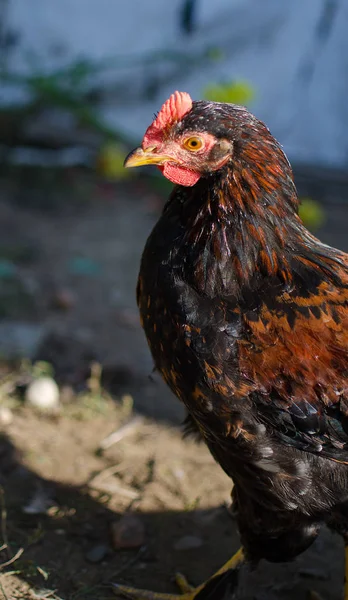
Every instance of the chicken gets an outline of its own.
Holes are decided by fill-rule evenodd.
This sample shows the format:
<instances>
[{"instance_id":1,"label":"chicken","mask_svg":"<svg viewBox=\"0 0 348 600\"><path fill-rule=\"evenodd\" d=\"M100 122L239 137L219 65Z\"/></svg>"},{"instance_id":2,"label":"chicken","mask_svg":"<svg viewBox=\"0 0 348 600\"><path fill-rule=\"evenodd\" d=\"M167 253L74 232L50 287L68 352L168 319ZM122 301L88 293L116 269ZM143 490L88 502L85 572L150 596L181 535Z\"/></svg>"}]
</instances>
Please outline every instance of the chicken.
<instances>
[{"instance_id":1,"label":"chicken","mask_svg":"<svg viewBox=\"0 0 348 600\"><path fill-rule=\"evenodd\" d=\"M167 100L145 134L141 147L128 154L125 167L154 164L176 185L144 248L136 294L142 322L157 370L188 410L191 427L198 431L216 460L234 482L232 498L243 548L208 582L210 591L224 574L244 562L256 563L261 559L277 562L290 560L311 546L324 523L348 540L348 255L320 242L304 227L298 215L298 198L289 161L268 128L243 107L230 104L191 100L189 94L176 92ZM119 586L119 591L132 598L176 598ZM184 580L185 600L201 597L204 585L191 591ZM347 583L344 598L348 599Z\"/></svg>"}]
</instances>

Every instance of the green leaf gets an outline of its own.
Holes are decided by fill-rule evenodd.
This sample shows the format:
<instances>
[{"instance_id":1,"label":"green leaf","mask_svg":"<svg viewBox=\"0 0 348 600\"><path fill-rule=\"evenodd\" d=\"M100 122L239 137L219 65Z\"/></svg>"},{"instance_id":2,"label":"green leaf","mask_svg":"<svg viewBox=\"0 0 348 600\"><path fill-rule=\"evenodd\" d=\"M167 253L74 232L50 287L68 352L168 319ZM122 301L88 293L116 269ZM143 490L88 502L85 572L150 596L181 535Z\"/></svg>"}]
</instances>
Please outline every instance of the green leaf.
<instances>
[{"instance_id":1,"label":"green leaf","mask_svg":"<svg viewBox=\"0 0 348 600\"><path fill-rule=\"evenodd\" d=\"M106 178L112 180L120 180L128 178L130 175L130 171L124 168L124 160L127 153L125 146L116 142L108 141L101 148L97 160L97 171Z\"/></svg>"},{"instance_id":2,"label":"green leaf","mask_svg":"<svg viewBox=\"0 0 348 600\"><path fill-rule=\"evenodd\" d=\"M208 100L220 102L239 104L245 105L255 98L255 89L248 82L242 81L233 81L224 83L208 85L203 91L203 97Z\"/></svg>"},{"instance_id":3,"label":"green leaf","mask_svg":"<svg viewBox=\"0 0 348 600\"><path fill-rule=\"evenodd\" d=\"M224 57L224 53L221 48L220 48L216 46L211 46L207 51L207 57L212 60L215 61L221 61Z\"/></svg>"},{"instance_id":4,"label":"green leaf","mask_svg":"<svg viewBox=\"0 0 348 600\"><path fill-rule=\"evenodd\" d=\"M308 197L305 197L300 199L299 215L303 222L309 229L314 230L318 229L325 221L325 213L323 209L320 204L316 201Z\"/></svg>"}]
</instances>

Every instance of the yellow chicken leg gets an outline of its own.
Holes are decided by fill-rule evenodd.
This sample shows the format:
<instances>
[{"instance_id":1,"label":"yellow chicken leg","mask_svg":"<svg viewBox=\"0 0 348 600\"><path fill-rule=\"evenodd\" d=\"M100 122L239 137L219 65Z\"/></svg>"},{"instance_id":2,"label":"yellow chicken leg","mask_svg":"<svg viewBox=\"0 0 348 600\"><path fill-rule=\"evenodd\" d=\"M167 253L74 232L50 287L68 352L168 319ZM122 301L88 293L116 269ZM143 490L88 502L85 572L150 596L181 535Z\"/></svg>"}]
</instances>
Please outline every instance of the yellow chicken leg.
<instances>
[{"instance_id":1,"label":"yellow chicken leg","mask_svg":"<svg viewBox=\"0 0 348 600\"><path fill-rule=\"evenodd\" d=\"M114 590L116 594L132 600L194 600L203 589L212 587L212 591L215 589L214 584L215 579L217 586L220 580L220 576L229 571L237 569L244 561L244 554L242 549L239 549L234 556L221 567L214 575L201 585L195 588L191 587L184 576L180 574L177 574L176 581L183 594L181 595L160 593L128 587L124 585L114 584ZM210 596L217 600L220 598L219 597L215 591L214 596Z\"/></svg>"}]
</instances>

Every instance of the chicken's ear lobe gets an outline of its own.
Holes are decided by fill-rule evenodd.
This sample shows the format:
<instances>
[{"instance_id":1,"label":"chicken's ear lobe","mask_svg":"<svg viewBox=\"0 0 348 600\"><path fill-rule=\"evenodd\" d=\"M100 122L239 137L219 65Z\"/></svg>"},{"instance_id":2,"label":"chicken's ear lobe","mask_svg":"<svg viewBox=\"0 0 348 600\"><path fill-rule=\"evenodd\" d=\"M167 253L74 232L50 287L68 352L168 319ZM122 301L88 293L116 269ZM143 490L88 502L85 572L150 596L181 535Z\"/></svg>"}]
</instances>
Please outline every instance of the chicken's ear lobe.
<instances>
[{"instance_id":1,"label":"chicken's ear lobe","mask_svg":"<svg viewBox=\"0 0 348 600\"><path fill-rule=\"evenodd\" d=\"M181 92L175 91L162 106L156 118L148 128L144 136L142 144L143 149L158 144L165 138L166 134L174 124L182 119L192 108L192 100L189 94L185 92Z\"/></svg>"},{"instance_id":2,"label":"chicken's ear lobe","mask_svg":"<svg viewBox=\"0 0 348 600\"><path fill-rule=\"evenodd\" d=\"M226 139L222 139L217 141L217 142L214 146L210 154L210 160L215 161L219 161L229 154L232 155L233 151L233 142Z\"/></svg>"}]
</instances>

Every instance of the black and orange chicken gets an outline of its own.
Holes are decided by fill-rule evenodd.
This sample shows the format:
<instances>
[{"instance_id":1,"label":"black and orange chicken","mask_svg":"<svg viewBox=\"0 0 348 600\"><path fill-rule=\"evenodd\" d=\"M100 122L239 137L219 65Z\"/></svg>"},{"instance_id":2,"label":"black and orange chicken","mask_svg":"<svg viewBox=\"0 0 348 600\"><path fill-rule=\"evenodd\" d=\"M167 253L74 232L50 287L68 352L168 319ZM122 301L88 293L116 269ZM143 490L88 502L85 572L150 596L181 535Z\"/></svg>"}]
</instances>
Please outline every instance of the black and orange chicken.
<instances>
[{"instance_id":1,"label":"black and orange chicken","mask_svg":"<svg viewBox=\"0 0 348 600\"><path fill-rule=\"evenodd\" d=\"M182 599L219 598L213 583L242 562L256 563L261 559L286 562L305 550L315 540L323 523L341 534L348 545L348 255L320 242L304 227L298 215L298 198L289 161L267 127L241 106L203 101L192 101L188 94L176 92L167 100L145 134L141 147L129 154L124 166L157 165L168 179L177 184L147 242L141 262L137 293L142 322L157 370L188 410L190 425L198 431L218 463L234 481L233 498L242 548L211 580L194 590L187 589ZM132 598L175 598L119 586L119 591Z\"/></svg>"}]
</instances>

